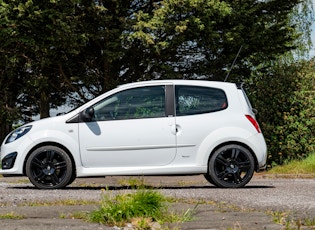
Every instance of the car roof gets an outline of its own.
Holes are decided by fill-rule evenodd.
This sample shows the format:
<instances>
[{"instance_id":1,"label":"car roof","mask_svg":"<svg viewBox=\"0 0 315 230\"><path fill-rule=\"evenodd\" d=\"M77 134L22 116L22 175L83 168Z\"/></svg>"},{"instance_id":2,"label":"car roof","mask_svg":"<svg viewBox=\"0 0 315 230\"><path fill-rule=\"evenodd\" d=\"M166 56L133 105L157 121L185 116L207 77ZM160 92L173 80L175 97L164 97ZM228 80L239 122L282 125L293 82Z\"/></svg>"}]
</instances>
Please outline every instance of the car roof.
<instances>
[{"instance_id":1,"label":"car roof","mask_svg":"<svg viewBox=\"0 0 315 230\"><path fill-rule=\"evenodd\" d=\"M130 83L128 83L121 85L117 86L120 88L121 87L133 87L138 85L139 86L155 85L164 84L185 85L194 85L203 86L222 87L234 85L235 87L235 83L227 82L214 81L200 80L192 80L172 79L168 79L166 80L156 80L142 81Z\"/></svg>"}]
</instances>

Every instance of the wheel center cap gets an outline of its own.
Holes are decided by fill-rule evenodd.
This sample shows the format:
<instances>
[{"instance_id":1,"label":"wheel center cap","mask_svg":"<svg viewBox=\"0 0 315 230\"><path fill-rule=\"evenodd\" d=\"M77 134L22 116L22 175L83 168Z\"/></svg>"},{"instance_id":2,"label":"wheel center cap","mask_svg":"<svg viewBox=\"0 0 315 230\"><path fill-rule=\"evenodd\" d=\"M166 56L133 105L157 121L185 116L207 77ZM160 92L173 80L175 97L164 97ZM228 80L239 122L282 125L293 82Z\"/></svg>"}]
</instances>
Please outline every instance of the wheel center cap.
<instances>
[{"instance_id":1,"label":"wheel center cap","mask_svg":"<svg viewBox=\"0 0 315 230\"><path fill-rule=\"evenodd\" d=\"M44 174L47 175L52 175L55 171L55 169L49 165L46 165L48 166L44 169L43 170Z\"/></svg>"},{"instance_id":2,"label":"wheel center cap","mask_svg":"<svg viewBox=\"0 0 315 230\"><path fill-rule=\"evenodd\" d=\"M239 169L238 165L232 162L231 162L229 166L229 171L232 173L236 173Z\"/></svg>"}]
</instances>

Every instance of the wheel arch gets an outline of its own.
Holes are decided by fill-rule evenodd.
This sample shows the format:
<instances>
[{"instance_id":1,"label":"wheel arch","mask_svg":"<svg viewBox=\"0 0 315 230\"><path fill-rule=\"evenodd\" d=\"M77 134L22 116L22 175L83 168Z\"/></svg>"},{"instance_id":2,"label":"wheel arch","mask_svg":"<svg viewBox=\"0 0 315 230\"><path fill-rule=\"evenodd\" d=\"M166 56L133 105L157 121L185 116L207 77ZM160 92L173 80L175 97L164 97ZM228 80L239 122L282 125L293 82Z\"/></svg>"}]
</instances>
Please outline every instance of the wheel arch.
<instances>
[{"instance_id":1,"label":"wheel arch","mask_svg":"<svg viewBox=\"0 0 315 230\"><path fill-rule=\"evenodd\" d=\"M255 171L257 171L259 170L259 166L258 161L256 155L252 149L249 146L242 142L234 141L227 141L229 142L225 142L221 143L214 148L212 150L209 155L207 163L208 166L211 158L216 151L218 149L222 147L227 145L234 144L239 145L245 148L250 152L254 159L255 163ZM207 167L207 173L209 173L209 167Z\"/></svg>"},{"instance_id":2,"label":"wheel arch","mask_svg":"<svg viewBox=\"0 0 315 230\"><path fill-rule=\"evenodd\" d=\"M41 147L49 145L53 146L58 147L65 151L70 158L71 160L73 171L73 175L76 175L76 166L74 158L72 154L69 150L68 148L67 148L63 145L59 143L50 141L51 142L43 142L36 145L29 151L24 159L23 166L23 175L26 175L26 163L31 153L37 149Z\"/></svg>"}]
</instances>

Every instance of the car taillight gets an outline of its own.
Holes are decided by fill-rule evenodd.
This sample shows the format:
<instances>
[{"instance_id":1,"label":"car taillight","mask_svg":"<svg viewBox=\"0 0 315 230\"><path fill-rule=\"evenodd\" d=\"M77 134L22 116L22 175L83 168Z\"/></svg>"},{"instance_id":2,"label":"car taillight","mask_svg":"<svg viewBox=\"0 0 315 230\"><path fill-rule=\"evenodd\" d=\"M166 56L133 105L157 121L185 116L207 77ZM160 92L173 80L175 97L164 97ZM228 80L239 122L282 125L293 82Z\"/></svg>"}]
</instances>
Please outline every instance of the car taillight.
<instances>
[{"instance_id":1,"label":"car taillight","mask_svg":"<svg viewBox=\"0 0 315 230\"><path fill-rule=\"evenodd\" d=\"M250 115L245 115L248 120L250 121L257 131L259 133L261 133L261 130L258 123L255 119L256 118L254 118Z\"/></svg>"}]
</instances>

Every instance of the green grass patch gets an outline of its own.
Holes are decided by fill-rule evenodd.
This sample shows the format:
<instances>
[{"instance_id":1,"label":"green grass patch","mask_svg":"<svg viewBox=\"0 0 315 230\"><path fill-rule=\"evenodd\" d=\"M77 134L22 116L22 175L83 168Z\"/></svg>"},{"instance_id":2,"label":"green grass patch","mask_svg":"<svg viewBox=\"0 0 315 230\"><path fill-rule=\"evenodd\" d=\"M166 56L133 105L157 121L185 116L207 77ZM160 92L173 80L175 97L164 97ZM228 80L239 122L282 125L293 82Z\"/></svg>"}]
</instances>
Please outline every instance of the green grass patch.
<instances>
[{"instance_id":1,"label":"green grass patch","mask_svg":"<svg viewBox=\"0 0 315 230\"><path fill-rule=\"evenodd\" d=\"M268 173L271 174L279 174L298 175L309 175L313 177L315 177L315 153L308 156L308 157L302 160L294 160L287 163L283 165L276 166L269 170Z\"/></svg>"},{"instance_id":2,"label":"green grass patch","mask_svg":"<svg viewBox=\"0 0 315 230\"><path fill-rule=\"evenodd\" d=\"M0 219L16 219L14 220L23 219L24 217L24 216L16 214L13 212L9 212L11 213L2 214L0 215Z\"/></svg>"},{"instance_id":3,"label":"green grass patch","mask_svg":"<svg viewBox=\"0 0 315 230\"><path fill-rule=\"evenodd\" d=\"M88 221L104 224L111 226L124 226L128 223L130 223L138 229L150 229L151 224L158 222L159 224L172 223L180 223L188 221L192 219L193 211L188 210L180 214L168 211L168 206L166 198L159 192L151 190L139 189L135 193L129 194L119 194L115 196L111 196L111 194L105 194L100 204L100 208L90 213L88 216Z\"/></svg>"}]
</instances>

